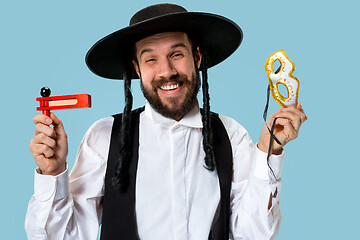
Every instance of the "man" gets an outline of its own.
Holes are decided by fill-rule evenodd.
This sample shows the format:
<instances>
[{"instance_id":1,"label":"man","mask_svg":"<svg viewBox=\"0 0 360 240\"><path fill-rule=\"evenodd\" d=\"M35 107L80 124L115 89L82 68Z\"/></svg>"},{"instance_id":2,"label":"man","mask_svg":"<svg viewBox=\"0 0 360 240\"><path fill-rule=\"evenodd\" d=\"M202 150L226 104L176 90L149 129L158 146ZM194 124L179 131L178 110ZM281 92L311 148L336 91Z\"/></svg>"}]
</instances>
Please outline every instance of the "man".
<instances>
[{"instance_id":1,"label":"man","mask_svg":"<svg viewBox=\"0 0 360 240\"><path fill-rule=\"evenodd\" d=\"M69 177L66 161L67 151L67 136L61 121L53 113L50 118L43 115L34 116L35 134L29 146L38 166L35 175L35 193L30 201L26 219L26 229L29 239L97 239L99 225L102 224L101 239L229 239L229 232L234 239L273 239L278 232L280 221L279 201L280 181L284 145L297 137L301 124L307 119L301 106L280 109L266 121L269 127L277 117L274 134L281 144L273 143L268 167L266 156L269 149L270 134L264 125L257 146L253 144L245 129L233 120L210 112L206 70L225 59L235 51L242 39L242 32L236 24L221 16L203 13L189 13L182 7L170 4L159 4L143 9L134 15L129 26L102 39L89 50L86 59L89 68L101 77L125 80L126 105L123 114L99 120L89 129L80 145L76 162ZM131 78L141 78L141 86L147 101L145 108L131 112L132 100L130 89ZM196 97L200 86L199 69L202 73L204 100L204 110L200 111Z\"/></svg>"}]
</instances>

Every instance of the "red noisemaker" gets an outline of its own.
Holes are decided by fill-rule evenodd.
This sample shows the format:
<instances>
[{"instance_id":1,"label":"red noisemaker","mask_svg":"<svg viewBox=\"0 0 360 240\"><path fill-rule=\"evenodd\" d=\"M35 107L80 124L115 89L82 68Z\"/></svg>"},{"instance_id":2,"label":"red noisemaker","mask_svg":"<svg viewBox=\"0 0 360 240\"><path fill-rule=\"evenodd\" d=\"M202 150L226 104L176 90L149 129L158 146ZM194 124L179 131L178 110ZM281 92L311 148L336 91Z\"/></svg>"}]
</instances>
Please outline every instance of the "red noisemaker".
<instances>
[{"instance_id":1,"label":"red noisemaker","mask_svg":"<svg viewBox=\"0 0 360 240\"><path fill-rule=\"evenodd\" d=\"M66 95L60 96L54 96L50 97L51 91L48 87L43 87L40 92L40 93L42 97L36 98L37 99L35 100L40 102L40 107L35 108L39 111L42 111L43 114L50 117L50 110L66 109L75 108L91 108L91 95L87 94Z\"/></svg>"}]
</instances>

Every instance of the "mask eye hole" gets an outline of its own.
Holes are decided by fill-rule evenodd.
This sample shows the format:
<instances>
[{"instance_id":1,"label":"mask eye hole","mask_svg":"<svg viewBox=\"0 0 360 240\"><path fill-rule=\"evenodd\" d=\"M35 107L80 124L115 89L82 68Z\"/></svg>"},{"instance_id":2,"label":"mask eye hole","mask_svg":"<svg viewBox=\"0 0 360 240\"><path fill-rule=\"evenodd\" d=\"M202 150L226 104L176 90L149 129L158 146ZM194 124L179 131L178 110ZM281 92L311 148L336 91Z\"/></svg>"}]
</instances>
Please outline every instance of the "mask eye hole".
<instances>
[{"instance_id":1,"label":"mask eye hole","mask_svg":"<svg viewBox=\"0 0 360 240\"><path fill-rule=\"evenodd\" d=\"M276 75L280 70L281 64L279 60L277 58L272 65L273 70Z\"/></svg>"},{"instance_id":2,"label":"mask eye hole","mask_svg":"<svg viewBox=\"0 0 360 240\"><path fill-rule=\"evenodd\" d=\"M277 86L278 90L280 94L283 98L287 99L289 96L288 88L283 84L282 83L278 83Z\"/></svg>"}]
</instances>

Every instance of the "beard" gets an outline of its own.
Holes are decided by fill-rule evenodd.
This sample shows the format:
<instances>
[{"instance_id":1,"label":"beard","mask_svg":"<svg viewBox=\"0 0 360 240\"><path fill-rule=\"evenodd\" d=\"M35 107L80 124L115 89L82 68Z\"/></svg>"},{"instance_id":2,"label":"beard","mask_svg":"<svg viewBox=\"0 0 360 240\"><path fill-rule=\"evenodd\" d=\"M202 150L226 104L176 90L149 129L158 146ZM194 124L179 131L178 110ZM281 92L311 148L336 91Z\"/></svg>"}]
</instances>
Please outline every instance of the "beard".
<instances>
[{"instance_id":1,"label":"beard","mask_svg":"<svg viewBox=\"0 0 360 240\"><path fill-rule=\"evenodd\" d=\"M194 108L197 103L197 95L199 91L201 83L200 79L199 70L195 68L195 73L192 74L192 78L193 79L189 80L186 75L180 74L173 77L169 79L164 79L157 81L152 81L152 89L145 89L142 82L140 80L142 92L149 103L157 112L165 117L177 120L179 120L185 116L189 112ZM158 87L168 82L177 83L181 85L182 88L187 88L188 90L185 95L168 98L168 100L170 107L163 102L160 98L157 91ZM185 99L181 102L181 101L182 99Z\"/></svg>"}]
</instances>

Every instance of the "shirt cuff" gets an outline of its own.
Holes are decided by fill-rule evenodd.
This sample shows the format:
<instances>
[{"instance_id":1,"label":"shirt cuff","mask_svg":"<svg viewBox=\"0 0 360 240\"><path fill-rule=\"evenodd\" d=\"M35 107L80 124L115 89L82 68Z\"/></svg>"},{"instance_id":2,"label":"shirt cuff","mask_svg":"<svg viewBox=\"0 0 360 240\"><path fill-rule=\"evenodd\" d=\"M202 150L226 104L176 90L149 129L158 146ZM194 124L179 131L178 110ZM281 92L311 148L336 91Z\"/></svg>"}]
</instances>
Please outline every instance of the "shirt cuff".
<instances>
[{"instance_id":1,"label":"shirt cuff","mask_svg":"<svg viewBox=\"0 0 360 240\"><path fill-rule=\"evenodd\" d=\"M69 177L68 170L66 167L66 170L60 174L55 176L49 175L43 175L39 173L37 169L35 171L34 188L34 192L35 198L42 202L50 200L54 195L54 201L66 197L69 193Z\"/></svg>"},{"instance_id":2,"label":"shirt cuff","mask_svg":"<svg viewBox=\"0 0 360 240\"><path fill-rule=\"evenodd\" d=\"M255 148L254 156L253 169L253 175L257 178L263 180L269 180L269 179L272 175L271 171L268 166L267 161L267 153L265 153L256 147ZM280 179L283 165L284 155L284 149L280 155L271 155L269 160L269 164L274 173L276 177L276 180Z\"/></svg>"}]
</instances>

